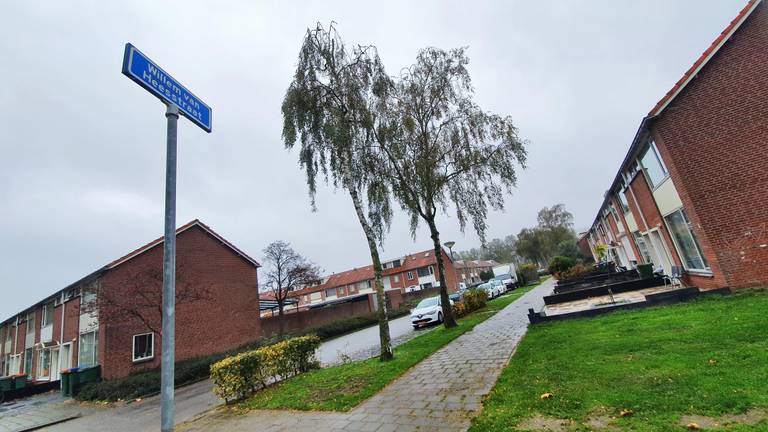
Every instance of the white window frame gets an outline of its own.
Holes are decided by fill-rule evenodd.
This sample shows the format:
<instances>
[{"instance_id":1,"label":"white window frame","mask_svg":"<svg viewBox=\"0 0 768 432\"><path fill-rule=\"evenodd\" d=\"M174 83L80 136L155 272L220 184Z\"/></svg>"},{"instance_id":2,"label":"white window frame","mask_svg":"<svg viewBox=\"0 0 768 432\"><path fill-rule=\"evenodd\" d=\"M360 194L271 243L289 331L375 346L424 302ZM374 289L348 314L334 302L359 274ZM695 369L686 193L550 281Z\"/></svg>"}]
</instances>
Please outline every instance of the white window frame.
<instances>
[{"instance_id":1,"label":"white window frame","mask_svg":"<svg viewBox=\"0 0 768 432\"><path fill-rule=\"evenodd\" d=\"M414 275L412 271L408 271L407 274L407 280L409 280L409 281L414 279Z\"/></svg>"},{"instance_id":2,"label":"white window frame","mask_svg":"<svg viewBox=\"0 0 768 432\"><path fill-rule=\"evenodd\" d=\"M154 358L154 332L145 333L133 335L132 342L132 360L134 363L147 361ZM136 358L135 353L136 337L151 335L151 341L150 345L151 349L151 353L149 356Z\"/></svg>"},{"instance_id":3,"label":"white window frame","mask_svg":"<svg viewBox=\"0 0 768 432\"><path fill-rule=\"evenodd\" d=\"M98 365L98 330L92 330L92 331L81 333L78 338L78 367L89 367ZM84 364L82 356L82 350L81 346L83 337L92 334L93 334L94 341L93 356L93 363L84 363L88 366L80 366Z\"/></svg>"},{"instance_id":4,"label":"white window frame","mask_svg":"<svg viewBox=\"0 0 768 432\"><path fill-rule=\"evenodd\" d=\"M654 141L650 139L647 148L638 156L637 162L641 168L646 180L652 191L654 191L660 187L670 176L668 169L662 158ZM649 152L653 152L653 155L663 171L663 177L656 182L653 182L649 175L645 166L643 165L642 160Z\"/></svg>"},{"instance_id":5,"label":"white window frame","mask_svg":"<svg viewBox=\"0 0 768 432\"><path fill-rule=\"evenodd\" d=\"M684 212L684 207L680 207L675 210L662 217L663 220L677 253L684 268L688 273L706 275L711 275L712 271L710 266L700 247L694 231L690 225L690 220ZM676 237L667 219L670 215L681 212L688 221L689 226L687 228L694 241L694 247L699 259L705 266L704 268L695 268L688 266L684 255Z\"/></svg>"},{"instance_id":6,"label":"white window frame","mask_svg":"<svg viewBox=\"0 0 768 432\"><path fill-rule=\"evenodd\" d=\"M54 302L48 302L50 303L43 304L41 308L41 318L40 327L41 329L47 326L52 324L54 320ZM50 307L50 323L46 318L46 308Z\"/></svg>"},{"instance_id":7,"label":"white window frame","mask_svg":"<svg viewBox=\"0 0 768 432\"><path fill-rule=\"evenodd\" d=\"M52 366L53 368L51 355L52 355L50 348L42 348L37 350L38 352L37 360L36 379L39 381L50 380L50 374ZM40 375L43 369L41 361L42 361L42 354L44 351L48 351L48 375Z\"/></svg>"}]
</instances>

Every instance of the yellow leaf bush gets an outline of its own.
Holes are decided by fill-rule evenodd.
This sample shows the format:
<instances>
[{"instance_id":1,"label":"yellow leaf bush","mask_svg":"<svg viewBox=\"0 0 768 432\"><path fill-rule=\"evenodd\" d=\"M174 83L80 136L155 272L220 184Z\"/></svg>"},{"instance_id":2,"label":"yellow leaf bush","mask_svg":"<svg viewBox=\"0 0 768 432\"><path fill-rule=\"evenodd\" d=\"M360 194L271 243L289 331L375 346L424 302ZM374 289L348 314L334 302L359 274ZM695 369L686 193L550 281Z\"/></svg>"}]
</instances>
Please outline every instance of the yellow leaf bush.
<instances>
[{"instance_id":1,"label":"yellow leaf bush","mask_svg":"<svg viewBox=\"0 0 768 432\"><path fill-rule=\"evenodd\" d=\"M315 357L315 352L320 343L320 339L314 335L309 335L290 339L254 350L241 353L224 359L211 365L211 379L214 384L214 394L228 402L242 398L265 386L270 382L289 378L320 366Z\"/></svg>"}]
</instances>

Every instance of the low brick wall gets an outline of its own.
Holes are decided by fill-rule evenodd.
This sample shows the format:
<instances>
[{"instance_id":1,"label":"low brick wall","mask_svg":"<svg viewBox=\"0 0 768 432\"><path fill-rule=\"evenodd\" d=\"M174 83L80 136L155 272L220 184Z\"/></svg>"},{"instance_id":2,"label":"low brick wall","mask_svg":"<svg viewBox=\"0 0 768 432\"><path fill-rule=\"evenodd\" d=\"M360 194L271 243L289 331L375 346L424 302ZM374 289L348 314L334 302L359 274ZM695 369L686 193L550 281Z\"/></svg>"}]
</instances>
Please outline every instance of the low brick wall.
<instances>
[{"instance_id":1,"label":"low brick wall","mask_svg":"<svg viewBox=\"0 0 768 432\"><path fill-rule=\"evenodd\" d=\"M291 312L284 315L284 331L288 333L299 332L318 327L331 322L352 317L374 313L376 309L376 298L374 292L367 296L354 299L349 302L336 304L324 307L297 312ZM267 338L278 335L280 331L280 316L261 318L262 337ZM398 309L404 305L409 294L404 294L397 290L386 291L388 310Z\"/></svg>"}]
</instances>

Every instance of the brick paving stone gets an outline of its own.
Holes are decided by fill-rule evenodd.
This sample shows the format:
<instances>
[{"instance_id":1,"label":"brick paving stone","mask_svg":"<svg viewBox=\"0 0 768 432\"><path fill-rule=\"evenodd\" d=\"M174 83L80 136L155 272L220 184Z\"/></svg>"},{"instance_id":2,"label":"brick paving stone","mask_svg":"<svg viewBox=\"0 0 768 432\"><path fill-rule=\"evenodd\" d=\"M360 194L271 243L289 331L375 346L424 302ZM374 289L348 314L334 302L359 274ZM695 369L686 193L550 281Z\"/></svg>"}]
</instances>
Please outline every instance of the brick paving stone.
<instances>
[{"instance_id":1,"label":"brick paving stone","mask_svg":"<svg viewBox=\"0 0 768 432\"><path fill-rule=\"evenodd\" d=\"M504 309L434 353L377 394L347 413L302 412L267 410L252 411L244 415L222 414L208 415L180 426L178 430L191 431L263 430L268 426L270 431L317 432L326 430L365 431L465 431L482 408L482 398L490 392L517 345L525 333L528 325L527 311L529 307L539 311L543 306L543 296L552 293L553 281L549 280L524 295Z\"/></svg>"}]
</instances>

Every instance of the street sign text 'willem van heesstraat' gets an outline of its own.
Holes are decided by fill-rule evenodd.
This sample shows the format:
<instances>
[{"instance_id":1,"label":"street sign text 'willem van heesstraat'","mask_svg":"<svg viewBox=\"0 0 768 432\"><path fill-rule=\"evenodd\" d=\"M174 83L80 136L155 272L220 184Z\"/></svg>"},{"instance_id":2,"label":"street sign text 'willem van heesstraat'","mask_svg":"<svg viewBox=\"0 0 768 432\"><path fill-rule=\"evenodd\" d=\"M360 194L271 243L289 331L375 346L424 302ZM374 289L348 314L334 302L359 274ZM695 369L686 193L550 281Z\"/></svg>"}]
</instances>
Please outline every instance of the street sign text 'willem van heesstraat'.
<instances>
[{"instance_id":1,"label":"street sign text 'willem van heesstraat'","mask_svg":"<svg viewBox=\"0 0 768 432\"><path fill-rule=\"evenodd\" d=\"M122 71L127 76L164 102L176 105L182 115L206 131L211 133L212 127L212 109L207 105L131 44L126 43Z\"/></svg>"}]
</instances>

